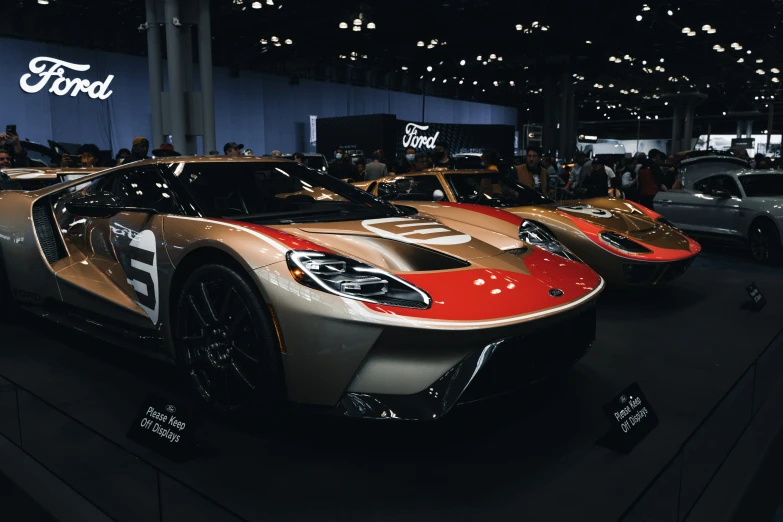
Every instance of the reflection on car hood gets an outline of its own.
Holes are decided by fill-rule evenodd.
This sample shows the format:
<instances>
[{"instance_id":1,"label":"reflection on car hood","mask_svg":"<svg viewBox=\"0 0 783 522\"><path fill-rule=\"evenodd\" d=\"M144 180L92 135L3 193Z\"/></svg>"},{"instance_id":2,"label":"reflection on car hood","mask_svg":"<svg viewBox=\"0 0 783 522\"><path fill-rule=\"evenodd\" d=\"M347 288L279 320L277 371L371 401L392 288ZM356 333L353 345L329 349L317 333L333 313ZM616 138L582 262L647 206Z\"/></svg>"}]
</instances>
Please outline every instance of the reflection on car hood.
<instances>
[{"instance_id":1,"label":"reflection on car hood","mask_svg":"<svg viewBox=\"0 0 783 522\"><path fill-rule=\"evenodd\" d=\"M541 207L553 211L557 211L565 213L572 217L584 220L615 231L631 234L638 232L648 232L657 226L654 221L632 205L620 200L605 198L594 198L578 201L555 203Z\"/></svg>"}]
</instances>

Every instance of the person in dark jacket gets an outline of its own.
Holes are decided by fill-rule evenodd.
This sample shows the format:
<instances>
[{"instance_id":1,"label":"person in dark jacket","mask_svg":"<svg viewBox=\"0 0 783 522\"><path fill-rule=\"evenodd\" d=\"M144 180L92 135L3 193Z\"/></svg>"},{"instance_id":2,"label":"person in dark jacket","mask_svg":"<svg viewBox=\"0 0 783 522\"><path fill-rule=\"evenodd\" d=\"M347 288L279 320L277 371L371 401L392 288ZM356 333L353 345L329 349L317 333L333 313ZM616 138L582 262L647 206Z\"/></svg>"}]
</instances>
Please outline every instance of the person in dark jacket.
<instances>
[{"instance_id":1,"label":"person in dark jacket","mask_svg":"<svg viewBox=\"0 0 783 522\"><path fill-rule=\"evenodd\" d=\"M0 133L0 150L3 150L8 153L13 167L28 167L30 166L26 150L22 146L17 134L4 133Z\"/></svg>"},{"instance_id":2,"label":"person in dark jacket","mask_svg":"<svg viewBox=\"0 0 783 522\"><path fill-rule=\"evenodd\" d=\"M446 142L437 142L432 157L433 167L440 168L444 168L452 170L456 169L456 160L449 156L448 145Z\"/></svg>"},{"instance_id":3,"label":"person in dark jacket","mask_svg":"<svg viewBox=\"0 0 783 522\"><path fill-rule=\"evenodd\" d=\"M407 147L405 150L405 154L396 161L394 165L394 173L398 175L405 174L414 171L415 167L414 163L416 155L416 151L414 147Z\"/></svg>"},{"instance_id":4,"label":"person in dark jacket","mask_svg":"<svg viewBox=\"0 0 783 522\"><path fill-rule=\"evenodd\" d=\"M339 179L354 179L356 170L352 162L350 154L344 153L335 161L328 167L328 174Z\"/></svg>"},{"instance_id":5,"label":"person in dark jacket","mask_svg":"<svg viewBox=\"0 0 783 522\"><path fill-rule=\"evenodd\" d=\"M583 180L582 187L586 190L585 197L589 198L598 197L607 197L607 189L609 182L607 173L603 162L594 157L590 171Z\"/></svg>"}]
</instances>

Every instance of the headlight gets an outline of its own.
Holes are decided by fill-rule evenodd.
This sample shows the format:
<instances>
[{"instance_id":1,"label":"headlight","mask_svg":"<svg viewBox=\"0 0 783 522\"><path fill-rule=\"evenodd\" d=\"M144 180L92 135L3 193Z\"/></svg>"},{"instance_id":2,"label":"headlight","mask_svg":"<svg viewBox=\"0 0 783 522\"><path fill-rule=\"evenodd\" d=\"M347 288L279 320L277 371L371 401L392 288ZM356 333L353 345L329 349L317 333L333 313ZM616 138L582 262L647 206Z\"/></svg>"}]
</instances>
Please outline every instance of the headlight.
<instances>
[{"instance_id":1,"label":"headlight","mask_svg":"<svg viewBox=\"0 0 783 522\"><path fill-rule=\"evenodd\" d=\"M599 235L603 241L617 249L633 253L651 253L652 251L638 243L618 233L607 231L602 231Z\"/></svg>"},{"instance_id":2,"label":"headlight","mask_svg":"<svg viewBox=\"0 0 783 522\"><path fill-rule=\"evenodd\" d=\"M543 249L561 257L577 262L582 263L584 262L563 245L552 235L547 231L537 226L530 221L524 220L521 224L519 230L519 239L522 241Z\"/></svg>"},{"instance_id":3,"label":"headlight","mask_svg":"<svg viewBox=\"0 0 783 522\"><path fill-rule=\"evenodd\" d=\"M289 251L286 256L289 269L293 277L300 283L311 288L331 293L346 298L379 304L409 308L426 309L431 306L431 300L428 294L411 284L385 271L349 258L320 252L308 251Z\"/></svg>"}]
</instances>

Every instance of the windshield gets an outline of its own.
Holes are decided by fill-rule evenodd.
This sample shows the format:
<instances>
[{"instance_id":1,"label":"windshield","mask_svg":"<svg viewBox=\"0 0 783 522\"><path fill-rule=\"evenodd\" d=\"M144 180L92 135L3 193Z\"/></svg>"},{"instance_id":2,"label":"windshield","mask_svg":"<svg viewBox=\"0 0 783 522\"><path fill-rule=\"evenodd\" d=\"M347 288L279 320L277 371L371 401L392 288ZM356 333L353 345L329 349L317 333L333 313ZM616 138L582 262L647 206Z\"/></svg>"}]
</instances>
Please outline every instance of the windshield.
<instances>
[{"instance_id":1,"label":"windshield","mask_svg":"<svg viewBox=\"0 0 783 522\"><path fill-rule=\"evenodd\" d=\"M741 176L739 178L747 197L770 197L783 196L783 174L758 174Z\"/></svg>"},{"instance_id":2,"label":"windshield","mask_svg":"<svg viewBox=\"0 0 783 522\"><path fill-rule=\"evenodd\" d=\"M471 174L450 174L445 176L456 195L459 202L479 204L498 207L505 207L539 205L552 203L553 201L534 190L511 180L499 173L491 172Z\"/></svg>"},{"instance_id":3,"label":"windshield","mask_svg":"<svg viewBox=\"0 0 783 522\"><path fill-rule=\"evenodd\" d=\"M201 214L207 217L216 217L262 223L285 224L338 221L407 215L416 211L407 207L398 208L363 191L321 172L313 170L303 165L289 162L195 162L172 165L172 169L196 203Z\"/></svg>"}]
</instances>

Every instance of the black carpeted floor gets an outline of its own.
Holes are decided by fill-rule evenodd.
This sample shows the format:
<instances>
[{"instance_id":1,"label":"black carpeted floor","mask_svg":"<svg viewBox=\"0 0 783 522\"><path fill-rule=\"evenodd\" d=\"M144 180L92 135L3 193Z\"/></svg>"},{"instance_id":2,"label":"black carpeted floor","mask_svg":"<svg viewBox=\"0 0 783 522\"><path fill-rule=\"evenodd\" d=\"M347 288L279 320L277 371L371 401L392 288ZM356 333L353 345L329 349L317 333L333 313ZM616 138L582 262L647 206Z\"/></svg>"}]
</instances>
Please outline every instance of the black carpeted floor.
<instances>
[{"instance_id":1,"label":"black carpeted floor","mask_svg":"<svg viewBox=\"0 0 783 522\"><path fill-rule=\"evenodd\" d=\"M174 369L35 321L9 329L0 352L0 374L21 384L115 442L146 459L249 520L294 521L322 518L367 522L399 520L523 520L527 521L616 520L674 453L712 407L783 326L783 278L779 270L759 267L734 254L707 253L680 279L665 287L632 291L610 289L600 298L597 341L589 354L570 371L560 377L501 400L460 408L441 422L396 424L298 416L279 426L237 428L206 418L198 436L210 449L203 457L177 466L124 437L144 397L151 392L180 398L179 379ZM155 507L144 499L158 490L155 475L125 455L113 455L99 439L21 393L22 428L26 449L88 496L98 494L107 513L121 512L125 520L140 520ZM610 427L600 407L631 382L638 382L660 418L660 425L629 456L618 455L594 443ZM770 302L761 313L740 308L747 299L744 286L755 280ZM186 518L187 506L171 507ZM112 498L112 490L123 490L122 498Z\"/></svg>"}]
</instances>

